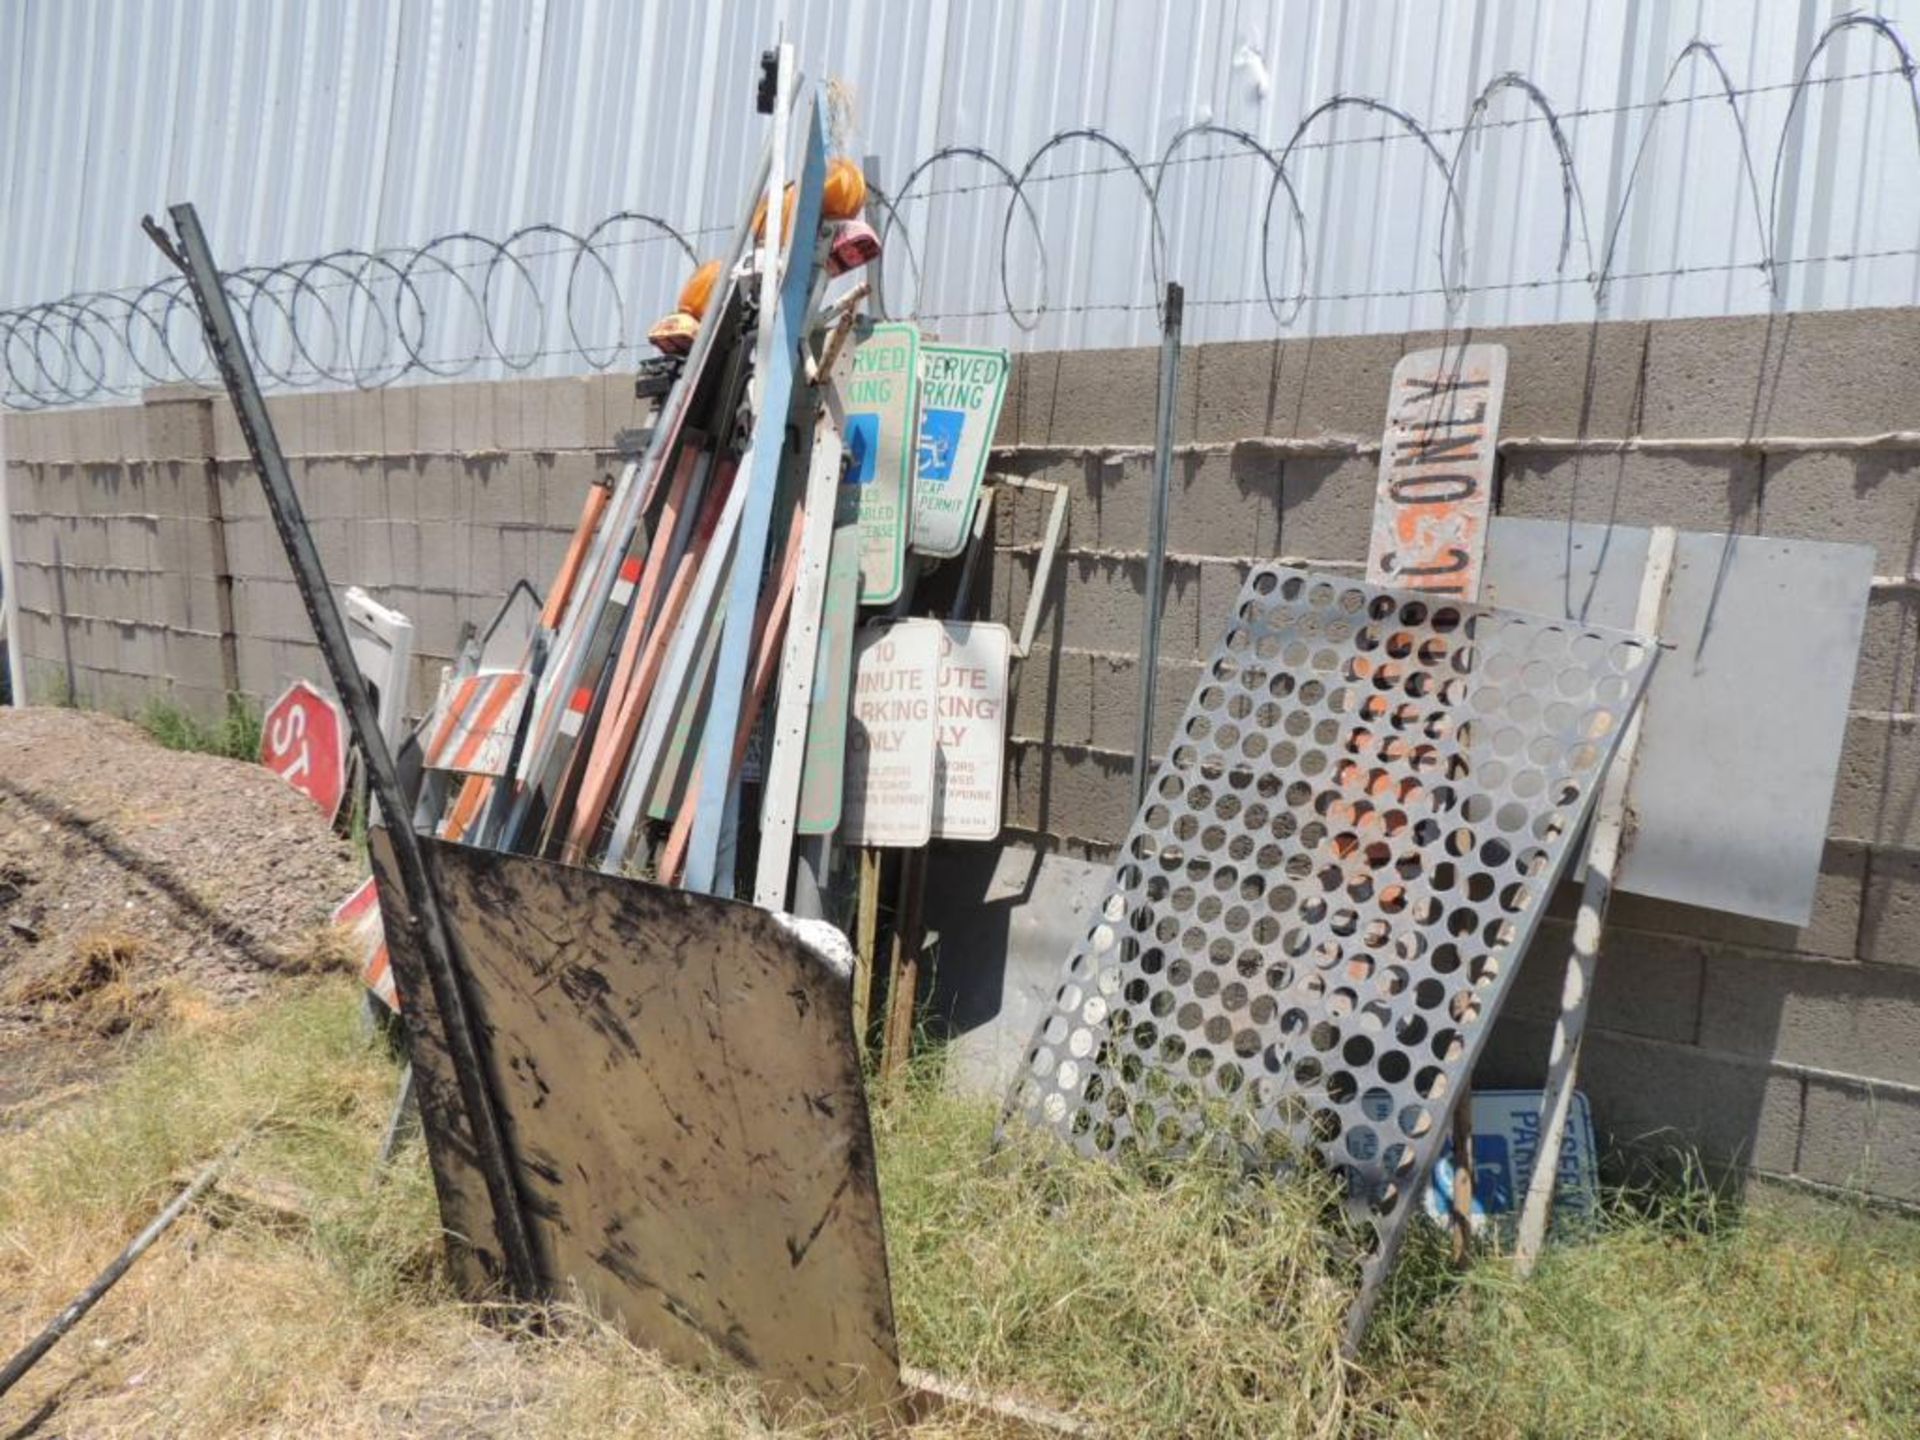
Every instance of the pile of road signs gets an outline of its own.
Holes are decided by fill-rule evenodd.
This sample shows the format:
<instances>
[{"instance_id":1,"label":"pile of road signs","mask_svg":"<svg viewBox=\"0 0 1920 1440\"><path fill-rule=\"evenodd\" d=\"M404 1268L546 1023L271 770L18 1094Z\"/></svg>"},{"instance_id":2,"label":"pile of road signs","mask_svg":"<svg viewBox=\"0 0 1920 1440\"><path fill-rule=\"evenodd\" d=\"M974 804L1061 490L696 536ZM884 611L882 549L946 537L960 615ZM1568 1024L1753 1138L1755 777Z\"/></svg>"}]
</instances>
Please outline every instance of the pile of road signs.
<instances>
[{"instance_id":1,"label":"pile of road signs","mask_svg":"<svg viewBox=\"0 0 1920 1440\"><path fill-rule=\"evenodd\" d=\"M453 668L416 740L429 779L415 824L446 840L580 864L788 910L803 851L817 894L836 839L844 845L916 847L936 836L987 839L997 834L1010 639L1001 627L912 617L914 584L931 564L966 554L1010 366L1006 352L930 344L914 325L864 318L865 284L826 263L859 179L826 155L824 119L813 105L800 172L780 213L743 223L707 287L690 285L668 346L679 369L660 405L644 452L590 490L564 561L536 621Z\"/></svg>"}]
</instances>

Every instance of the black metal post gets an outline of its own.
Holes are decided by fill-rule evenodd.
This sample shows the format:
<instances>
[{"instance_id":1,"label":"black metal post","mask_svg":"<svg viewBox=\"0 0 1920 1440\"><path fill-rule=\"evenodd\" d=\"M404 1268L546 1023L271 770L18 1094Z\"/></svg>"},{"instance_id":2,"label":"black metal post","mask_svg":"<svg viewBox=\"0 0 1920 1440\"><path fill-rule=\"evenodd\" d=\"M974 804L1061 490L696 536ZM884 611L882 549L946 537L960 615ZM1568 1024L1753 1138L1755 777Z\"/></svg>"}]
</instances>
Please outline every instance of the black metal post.
<instances>
[{"instance_id":1,"label":"black metal post","mask_svg":"<svg viewBox=\"0 0 1920 1440\"><path fill-rule=\"evenodd\" d=\"M372 790L387 823L416 941L424 961L469 1122L477 1160L489 1193L508 1289L525 1299L540 1293L539 1276L503 1127L471 1022L469 1008L426 855L416 836L369 690L352 657L350 643L248 357L239 338L219 274L193 205L181 204L168 209L181 243L178 250L150 216L143 222L151 239L185 273L199 310L207 338L262 481L266 499L334 685L367 764Z\"/></svg>"}]
</instances>

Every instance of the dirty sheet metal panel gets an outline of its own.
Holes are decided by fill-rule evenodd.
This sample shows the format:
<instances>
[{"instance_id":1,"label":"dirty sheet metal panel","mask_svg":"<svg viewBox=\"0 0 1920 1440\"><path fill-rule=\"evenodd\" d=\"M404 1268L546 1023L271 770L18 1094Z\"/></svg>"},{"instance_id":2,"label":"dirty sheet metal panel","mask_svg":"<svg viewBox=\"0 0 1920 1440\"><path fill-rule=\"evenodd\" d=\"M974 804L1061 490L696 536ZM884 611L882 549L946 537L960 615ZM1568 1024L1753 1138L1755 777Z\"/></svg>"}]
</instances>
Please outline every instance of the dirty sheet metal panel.
<instances>
[{"instance_id":1,"label":"dirty sheet metal panel","mask_svg":"<svg viewBox=\"0 0 1920 1440\"><path fill-rule=\"evenodd\" d=\"M1367 569L1370 581L1470 600L1479 599L1507 360L1504 346L1477 344L1414 352L1400 358L1391 379Z\"/></svg>"},{"instance_id":2,"label":"dirty sheet metal panel","mask_svg":"<svg viewBox=\"0 0 1920 1440\"><path fill-rule=\"evenodd\" d=\"M1341 1179L1362 1281L1348 1336L1357 1339L1444 1138L1453 1097L1475 1062L1657 652L1638 637L1269 566L1255 570L1134 824L1094 921L1072 956L1009 1097L1009 1110L1090 1155L1187 1148L1225 1127L1254 1166L1277 1169L1306 1154Z\"/></svg>"},{"instance_id":3,"label":"dirty sheet metal panel","mask_svg":"<svg viewBox=\"0 0 1920 1440\"><path fill-rule=\"evenodd\" d=\"M899 1394L898 1368L879 1199L860 1063L850 1020L849 970L798 939L767 911L524 857L435 842L431 848L442 896L488 1041L506 1127L520 1163L533 1237L551 1285L577 1283L590 1304L620 1320L635 1340L695 1366L718 1354L757 1372L777 1390L844 1407L884 1403Z\"/></svg>"},{"instance_id":4,"label":"dirty sheet metal panel","mask_svg":"<svg viewBox=\"0 0 1920 1440\"><path fill-rule=\"evenodd\" d=\"M1674 648L1651 682L1629 804L1636 826L1616 889L1798 927L1810 921L1871 583L1873 552L1868 546L1682 531L1677 542L1662 639ZM1487 585L1491 602L1541 613L1571 613L1608 626L1630 623L1649 534L1643 529L1498 518L1492 526Z\"/></svg>"}]
</instances>

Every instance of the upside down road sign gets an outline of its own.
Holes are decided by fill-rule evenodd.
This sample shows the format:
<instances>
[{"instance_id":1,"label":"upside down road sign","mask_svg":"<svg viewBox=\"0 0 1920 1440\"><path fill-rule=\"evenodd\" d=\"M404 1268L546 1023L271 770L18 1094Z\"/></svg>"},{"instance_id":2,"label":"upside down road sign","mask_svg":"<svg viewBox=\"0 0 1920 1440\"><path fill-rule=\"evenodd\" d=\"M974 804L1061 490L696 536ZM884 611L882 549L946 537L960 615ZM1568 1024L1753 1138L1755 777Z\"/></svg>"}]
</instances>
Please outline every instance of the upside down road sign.
<instances>
[{"instance_id":1,"label":"upside down road sign","mask_svg":"<svg viewBox=\"0 0 1920 1440\"><path fill-rule=\"evenodd\" d=\"M263 764L309 798L332 820L339 810L346 788L346 726L340 707L306 680L297 680L274 702L263 718L260 759Z\"/></svg>"}]
</instances>

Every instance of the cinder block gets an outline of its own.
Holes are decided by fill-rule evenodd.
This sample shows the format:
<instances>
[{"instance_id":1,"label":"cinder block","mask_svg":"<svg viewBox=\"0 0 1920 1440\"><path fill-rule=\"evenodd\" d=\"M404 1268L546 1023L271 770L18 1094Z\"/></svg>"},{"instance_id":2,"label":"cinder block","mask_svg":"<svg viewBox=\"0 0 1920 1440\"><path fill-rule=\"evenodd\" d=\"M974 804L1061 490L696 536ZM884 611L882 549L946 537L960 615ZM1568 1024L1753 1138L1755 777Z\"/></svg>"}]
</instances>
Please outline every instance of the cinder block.
<instances>
[{"instance_id":1,"label":"cinder block","mask_svg":"<svg viewBox=\"0 0 1920 1440\"><path fill-rule=\"evenodd\" d=\"M391 536L393 527L386 519L350 521L354 564L351 568L351 583L370 588L387 587L400 577L396 569ZM341 577L336 584L347 583L346 577Z\"/></svg>"},{"instance_id":2,"label":"cinder block","mask_svg":"<svg viewBox=\"0 0 1920 1440\"><path fill-rule=\"evenodd\" d=\"M1392 370L1405 346L1400 335L1321 337L1276 342L1231 342L1202 347L1191 365L1183 365L1183 375L1191 374L1197 400L1194 437L1203 441L1232 440L1264 435L1295 437L1330 436L1377 437L1383 429Z\"/></svg>"},{"instance_id":3,"label":"cinder block","mask_svg":"<svg viewBox=\"0 0 1920 1440\"><path fill-rule=\"evenodd\" d=\"M1826 846L1816 886L1812 919L1806 927L1797 927L1615 891L1609 911L1609 935L1614 927L1641 932L1663 932L1742 946L1840 958L1853 958L1859 928L1867 862L1864 848L1840 841Z\"/></svg>"},{"instance_id":4,"label":"cinder block","mask_svg":"<svg viewBox=\"0 0 1920 1440\"><path fill-rule=\"evenodd\" d=\"M1508 367L1500 430L1506 437L1595 435L1617 436L1641 433L1642 363L1650 327L1644 322L1613 322L1600 325L1576 324L1492 328L1451 334L1409 334L1404 338L1407 353L1457 343L1498 343L1508 349Z\"/></svg>"},{"instance_id":5,"label":"cinder block","mask_svg":"<svg viewBox=\"0 0 1920 1440\"><path fill-rule=\"evenodd\" d=\"M409 387L415 398L416 447L419 453L431 455L445 455L455 451L455 386L444 382L431 382Z\"/></svg>"},{"instance_id":6,"label":"cinder block","mask_svg":"<svg viewBox=\"0 0 1920 1440\"><path fill-rule=\"evenodd\" d=\"M388 522L388 541L391 552L392 578L386 583L390 586L411 586L418 583L423 564L420 531L416 522L407 519Z\"/></svg>"},{"instance_id":7,"label":"cinder block","mask_svg":"<svg viewBox=\"0 0 1920 1440\"><path fill-rule=\"evenodd\" d=\"M348 418L349 446L351 453L361 456L377 456L385 453L384 399L379 390L354 390L343 392Z\"/></svg>"},{"instance_id":8,"label":"cinder block","mask_svg":"<svg viewBox=\"0 0 1920 1440\"><path fill-rule=\"evenodd\" d=\"M353 522L345 519L323 519L310 522L309 530L323 567L331 577L352 575L353 565Z\"/></svg>"},{"instance_id":9,"label":"cinder block","mask_svg":"<svg viewBox=\"0 0 1920 1440\"><path fill-rule=\"evenodd\" d=\"M1741 436L1768 433L1767 389L1772 378L1770 358L1776 348L1769 332L1783 323L1783 317L1743 316L1665 322L1651 326L1646 347L1643 433L1658 436ZM1807 433L1834 433L1823 425Z\"/></svg>"},{"instance_id":10,"label":"cinder block","mask_svg":"<svg viewBox=\"0 0 1920 1440\"><path fill-rule=\"evenodd\" d=\"M1507 456L1498 509L1503 515L1630 525L1667 524L1698 531L1747 533L1760 527L1760 468L1755 458L1737 455L1654 454L1638 453L1586 454L1546 451Z\"/></svg>"},{"instance_id":11,"label":"cinder block","mask_svg":"<svg viewBox=\"0 0 1920 1440\"><path fill-rule=\"evenodd\" d=\"M463 615L459 603L451 593L425 590L418 597L416 609L410 614L415 623L416 652L450 656L457 652ZM483 623L489 616L476 618L476 623Z\"/></svg>"},{"instance_id":12,"label":"cinder block","mask_svg":"<svg viewBox=\"0 0 1920 1440\"><path fill-rule=\"evenodd\" d=\"M1130 349L1063 351L1035 357L1021 370L1023 427L1019 435L1022 444L1149 445L1153 442L1158 376L1158 349Z\"/></svg>"},{"instance_id":13,"label":"cinder block","mask_svg":"<svg viewBox=\"0 0 1920 1440\"><path fill-rule=\"evenodd\" d=\"M1831 837L1906 848L1920 848L1920 728L1911 722L1855 714L1848 720L1828 828Z\"/></svg>"},{"instance_id":14,"label":"cinder block","mask_svg":"<svg viewBox=\"0 0 1920 1440\"><path fill-rule=\"evenodd\" d=\"M491 451L499 448L494 422L492 382L461 382L449 387L452 393L453 419L452 449L464 454Z\"/></svg>"},{"instance_id":15,"label":"cinder block","mask_svg":"<svg viewBox=\"0 0 1920 1440\"><path fill-rule=\"evenodd\" d=\"M1090 657L1092 670L1092 745L1098 749L1132 755L1138 742L1140 664L1137 657L1100 655ZM1185 710L1206 669L1193 661L1163 661L1159 666L1154 699L1154 731L1150 744L1150 758L1163 757L1184 715Z\"/></svg>"},{"instance_id":16,"label":"cinder block","mask_svg":"<svg viewBox=\"0 0 1920 1440\"><path fill-rule=\"evenodd\" d=\"M1781 537L1870 544L1876 548L1876 573L1909 574L1920 554L1920 455L1907 452L1863 452L1835 454L1810 453L1768 458L1762 518L1762 533Z\"/></svg>"},{"instance_id":17,"label":"cinder block","mask_svg":"<svg viewBox=\"0 0 1920 1440\"><path fill-rule=\"evenodd\" d=\"M577 527L588 490L602 472L592 456L584 453L563 451L536 457L531 469L541 501L538 511L527 509L527 519L538 518L544 525L570 533Z\"/></svg>"},{"instance_id":18,"label":"cinder block","mask_svg":"<svg viewBox=\"0 0 1920 1440\"><path fill-rule=\"evenodd\" d=\"M1698 1024L1700 996L1708 946L1704 942L1681 937L1622 930L1610 925L1606 929L1589 1010L1589 1024L1615 1033L1682 1044L1692 1043ZM1521 965L1504 1008L1528 1018L1550 1023L1559 1013L1566 962L1571 952L1572 924L1560 919L1544 919Z\"/></svg>"},{"instance_id":19,"label":"cinder block","mask_svg":"<svg viewBox=\"0 0 1920 1440\"><path fill-rule=\"evenodd\" d=\"M351 423L346 401L350 400L351 392L325 391L307 394L299 397L305 412L305 453L310 455L336 457L351 451Z\"/></svg>"},{"instance_id":20,"label":"cinder block","mask_svg":"<svg viewBox=\"0 0 1920 1440\"><path fill-rule=\"evenodd\" d=\"M230 523L245 518L266 517L270 514L257 472L249 462L216 462L214 476L221 513Z\"/></svg>"},{"instance_id":21,"label":"cinder block","mask_svg":"<svg viewBox=\"0 0 1920 1440\"><path fill-rule=\"evenodd\" d=\"M218 635L193 634L175 630L163 632L164 675L176 685L212 691L217 694L223 691L227 684L222 657L222 646Z\"/></svg>"},{"instance_id":22,"label":"cinder block","mask_svg":"<svg viewBox=\"0 0 1920 1440\"><path fill-rule=\"evenodd\" d=\"M1235 617L1242 589L1253 568L1251 561L1205 561L1199 568L1199 608L1197 645L1192 653L1210 655L1227 634Z\"/></svg>"},{"instance_id":23,"label":"cinder block","mask_svg":"<svg viewBox=\"0 0 1920 1440\"><path fill-rule=\"evenodd\" d=\"M1871 962L1920 968L1920 852L1879 849L1868 853L1864 908L1860 936L1860 957Z\"/></svg>"},{"instance_id":24,"label":"cinder block","mask_svg":"<svg viewBox=\"0 0 1920 1440\"><path fill-rule=\"evenodd\" d=\"M416 399L420 387L413 385L391 385L379 391L382 433L380 452L390 456L410 456L417 449Z\"/></svg>"},{"instance_id":25,"label":"cinder block","mask_svg":"<svg viewBox=\"0 0 1920 1440\"><path fill-rule=\"evenodd\" d=\"M136 476L125 467L117 464L90 463L68 469L68 473L76 476L78 503L73 507L78 513L101 515L144 510L147 506Z\"/></svg>"},{"instance_id":26,"label":"cinder block","mask_svg":"<svg viewBox=\"0 0 1920 1440\"><path fill-rule=\"evenodd\" d=\"M1104 757L1088 750L1055 748L1022 743L1009 746L1007 823L1017 829L1111 846L1123 838L1131 817L1131 762Z\"/></svg>"},{"instance_id":27,"label":"cinder block","mask_svg":"<svg viewBox=\"0 0 1920 1440\"><path fill-rule=\"evenodd\" d=\"M513 459L503 457L471 458L465 464L462 479L464 503L459 513L481 524L491 525L524 523L529 520L538 523L540 515L526 515L521 474Z\"/></svg>"},{"instance_id":28,"label":"cinder block","mask_svg":"<svg viewBox=\"0 0 1920 1440\"><path fill-rule=\"evenodd\" d=\"M361 521L387 521L399 513L394 504L390 486L391 468L382 456L354 459L344 467L353 498L351 516ZM403 514L410 520L413 513L410 505Z\"/></svg>"},{"instance_id":29,"label":"cinder block","mask_svg":"<svg viewBox=\"0 0 1920 1440\"><path fill-rule=\"evenodd\" d=\"M1036 650L1023 659L1014 661L1007 732L1024 740L1045 744L1088 744L1094 735L1095 713L1092 660L1084 651ZM1102 692L1103 704L1113 698L1109 692Z\"/></svg>"},{"instance_id":30,"label":"cinder block","mask_svg":"<svg viewBox=\"0 0 1920 1440\"><path fill-rule=\"evenodd\" d=\"M216 415L214 397L207 393L182 393L171 388L147 391L142 406L129 408L141 421L141 452L156 460L205 460L216 453Z\"/></svg>"},{"instance_id":31,"label":"cinder block","mask_svg":"<svg viewBox=\"0 0 1920 1440\"><path fill-rule=\"evenodd\" d=\"M1920 595L1911 590L1878 590L1870 596L1852 693L1852 708L1898 711L1920 710Z\"/></svg>"},{"instance_id":32,"label":"cinder block","mask_svg":"<svg viewBox=\"0 0 1920 1440\"><path fill-rule=\"evenodd\" d=\"M308 426L310 415L310 408L304 395L283 394L269 398L266 403L269 418L277 436L284 456L303 456L309 453ZM247 453L243 442L240 453Z\"/></svg>"},{"instance_id":33,"label":"cinder block","mask_svg":"<svg viewBox=\"0 0 1920 1440\"><path fill-rule=\"evenodd\" d=\"M1286 458L1281 463L1280 511L1277 550L1282 554L1322 560L1364 560L1368 552L1378 463L1370 456Z\"/></svg>"},{"instance_id":34,"label":"cinder block","mask_svg":"<svg viewBox=\"0 0 1920 1440\"><path fill-rule=\"evenodd\" d=\"M1674 1164L1682 1153L1695 1152L1712 1164L1740 1166L1777 1174L1792 1173L1798 1148L1802 1110L1802 1086L1798 1077L1754 1065L1745 1065L1696 1049L1590 1030L1583 1047L1581 1083L1587 1092L1603 1149L1622 1145L1664 1164ZM1544 1032L1538 1053L1545 1055Z\"/></svg>"},{"instance_id":35,"label":"cinder block","mask_svg":"<svg viewBox=\"0 0 1920 1440\"><path fill-rule=\"evenodd\" d=\"M446 521L423 521L415 523L420 545L420 565L416 579L421 588L449 593L465 589L468 570L467 527Z\"/></svg>"},{"instance_id":36,"label":"cinder block","mask_svg":"<svg viewBox=\"0 0 1920 1440\"><path fill-rule=\"evenodd\" d=\"M159 524L157 517L148 515L124 514L109 521L110 563L119 568L130 570L149 570L154 568Z\"/></svg>"},{"instance_id":37,"label":"cinder block","mask_svg":"<svg viewBox=\"0 0 1920 1440\"><path fill-rule=\"evenodd\" d=\"M539 413L529 416L526 396L531 382L503 382L495 386L493 400L495 434L501 448L510 453L536 448L532 442L539 432Z\"/></svg>"},{"instance_id":38,"label":"cinder block","mask_svg":"<svg viewBox=\"0 0 1920 1440\"><path fill-rule=\"evenodd\" d=\"M1275 554L1279 532L1279 477L1277 464L1257 462L1250 447L1238 447L1232 452L1190 452L1176 456L1170 479L1169 546L1174 552L1192 555L1264 557ZM1146 481L1140 491L1143 502L1150 493L1151 461L1149 456L1144 473ZM1136 543L1144 546L1144 529Z\"/></svg>"},{"instance_id":39,"label":"cinder block","mask_svg":"<svg viewBox=\"0 0 1920 1440\"><path fill-rule=\"evenodd\" d=\"M223 393L213 397L213 455L219 461L239 461L249 458L249 452L235 412L229 399Z\"/></svg>"},{"instance_id":40,"label":"cinder block","mask_svg":"<svg viewBox=\"0 0 1920 1440\"><path fill-rule=\"evenodd\" d=\"M273 641L244 627L235 641L241 690L263 703L270 703L283 688L276 683Z\"/></svg>"},{"instance_id":41,"label":"cinder block","mask_svg":"<svg viewBox=\"0 0 1920 1440\"><path fill-rule=\"evenodd\" d=\"M1113 653L1137 653L1144 610L1144 568L1141 562L1073 552L1058 559L1042 615L1042 629L1047 628L1049 611L1060 617L1060 643L1079 649ZM1197 586L1189 582L1182 596L1170 565L1162 633L1172 639L1175 654L1190 656L1197 627ZM1023 614L1032 573L1032 556L1017 556L1010 608L1014 614Z\"/></svg>"},{"instance_id":42,"label":"cinder block","mask_svg":"<svg viewBox=\"0 0 1920 1440\"><path fill-rule=\"evenodd\" d=\"M446 522L463 514L466 473L464 463L444 454L436 454L417 462L413 487L416 520L423 522Z\"/></svg>"},{"instance_id":43,"label":"cinder block","mask_svg":"<svg viewBox=\"0 0 1920 1440\"><path fill-rule=\"evenodd\" d=\"M635 394L633 375L621 367L610 372L586 378L591 392L598 392L597 404L590 403L590 417L597 426L592 443L598 446L610 445L621 430L645 427L653 422L655 406L650 402L643 403Z\"/></svg>"},{"instance_id":44,"label":"cinder block","mask_svg":"<svg viewBox=\"0 0 1920 1440\"><path fill-rule=\"evenodd\" d=\"M1920 1083L1920 972L1897 967L1767 958L1750 952L1723 950L1708 955L1698 1043L1748 1056Z\"/></svg>"},{"instance_id":45,"label":"cinder block","mask_svg":"<svg viewBox=\"0 0 1920 1440\"><path fill-rule=\"evenodd\" d=\"M1806 1106L1798 1159L1798 1173L1804 1178L1898 1200L1920 1201L1920 1099L1912 1092L1810 1077L1806 1087Z\"/></svg>"},{"instance_id":46,"label":"cinder block","mask_svg":"<svg viewBox=\"0 0 1920 1440\"><path fill-rule=\"evenodd\" d=\"M547 387L545 419L541 436L543 443L535 448L552 449L611 445L613 436L606 431L604 411L597 403L599 396L597 382L589 378L569 376L544 382Z\"/></svg>"}]
</instances>

